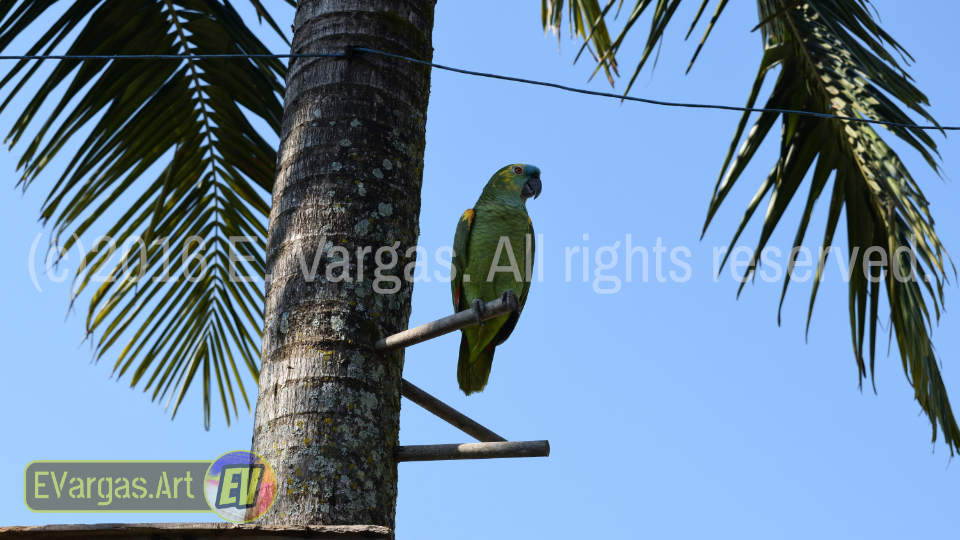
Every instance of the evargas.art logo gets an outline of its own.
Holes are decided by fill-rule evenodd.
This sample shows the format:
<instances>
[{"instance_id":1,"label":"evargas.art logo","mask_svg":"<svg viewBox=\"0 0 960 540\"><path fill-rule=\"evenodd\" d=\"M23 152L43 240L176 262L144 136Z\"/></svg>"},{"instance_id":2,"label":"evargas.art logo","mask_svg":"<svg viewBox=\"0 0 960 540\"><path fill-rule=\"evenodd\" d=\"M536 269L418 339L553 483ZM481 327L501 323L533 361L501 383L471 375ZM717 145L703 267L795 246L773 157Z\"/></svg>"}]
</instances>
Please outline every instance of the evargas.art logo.
<instances>
[{"instance_id":1,"label":"evargas.art logo","mask_svg":"<svg viewBox=\"0 0 960 540\"><path fill-rule=\"evenodd\" d=\"M224 520L240 523L252 521L263 515L271 506L276 495L277 480L272 467L258 455L243 450L226 453L213 461L33 461L24 470L24 503L30 511L55 513L76 512L168 512L215 512Z\"/></svg>"}]
</instances>

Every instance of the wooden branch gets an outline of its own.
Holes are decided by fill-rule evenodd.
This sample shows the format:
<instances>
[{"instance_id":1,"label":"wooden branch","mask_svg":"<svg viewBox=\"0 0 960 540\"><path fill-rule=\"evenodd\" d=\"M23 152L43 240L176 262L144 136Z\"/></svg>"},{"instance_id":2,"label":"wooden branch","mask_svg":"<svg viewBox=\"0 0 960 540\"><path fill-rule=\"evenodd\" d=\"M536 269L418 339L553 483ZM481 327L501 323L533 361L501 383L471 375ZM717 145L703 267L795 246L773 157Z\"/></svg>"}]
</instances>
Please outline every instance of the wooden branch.
<instances>
[{"instance_id":1,"label":"wooden branch","mask_svg":"<svg viewBox=\"0 0 960 540\"><path fill-rule=\"evenodd\" d=\"M441 319L381 339L375 343L375 351L382 353L387 353L411 346L448 333L477 324L477 318L472 308ZM512 311L500 298L485 304L483 320L487 320Z\"/></svg>"},{"instance_id":2,"label":"wooden branch","mask_svg":"<svg viewBox=\"0 0 960 540\"><path fill-rule=\"evenodd\" d=\"M414 403L419 405L428 411L481 442L507 442L506 440L488 429L417 387L403 378L402 383L402 395Z\"/></svg>"},{"instance_id":3,"label":"wooden branch","mask_svg":"<svg viewBox=\"0 0 960 540\"><path fill-rule=\"evenodd\" d=\"M537 441L499 442L433 445L400 446L395 449L395 457L398 462L451 460L526 457L544 457L549 456L549 442L545 440Z\"/></svg>"},{"instance_id":4,"label":"wooden branch","mask_svg":"<svg viewBox=\"0 0 960 540\"><path fill-rule=\"evenodd\" d=\"M358 540L385 540L393 538L392 530L387 527L372 525L272 525L217 523L143 523L137 524L55 525L28 527L0 527L0 540L182 540L186 538L197 540L292 540L313 539Z\"/></svg>"}]
</instances>

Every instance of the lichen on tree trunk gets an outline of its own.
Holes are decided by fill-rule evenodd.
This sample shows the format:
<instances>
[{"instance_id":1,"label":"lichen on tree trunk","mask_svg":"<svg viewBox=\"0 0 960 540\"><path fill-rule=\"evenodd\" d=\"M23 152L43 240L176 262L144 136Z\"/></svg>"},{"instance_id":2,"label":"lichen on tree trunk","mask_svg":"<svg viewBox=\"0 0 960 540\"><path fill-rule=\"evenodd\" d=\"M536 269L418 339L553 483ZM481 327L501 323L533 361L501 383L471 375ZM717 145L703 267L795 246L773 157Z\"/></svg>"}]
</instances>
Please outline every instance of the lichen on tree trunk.
<instances>
[{"instance_id":1,"label":"lichen on tree trunk","mask_svg":"<svg viewBox=\"0 0 960 540\"><path fill-rule=\"evenodd\" d=\"M379 56L359 54L349 59L294 59L288 71L283 122L267 244L267 276L261 370L252 449L273 465L278 477L277 501L260 522L283 524L370 524L394 527L398 470L392 454L398 442L403 351L380 356L372 349L377 338L408 328L413 284L401 279L398 292L383 295L373 291L376 250L399 242L397 266L383 273L403 277L403 267L414 260L403 256L417 243L430 71L426 67ZM301 0L297 6L292 53L340 53L350 46L370 48L431 61L434 0ZM349 260L349 280L342 278L344 253ZM318 249L321 253L316 271L311 271ZM357 250L370 247L361 260ZM392 283L381 282L381 288L392 289ZM326 279L329 265L334 279Z\"/></svg>"}]
</instances>

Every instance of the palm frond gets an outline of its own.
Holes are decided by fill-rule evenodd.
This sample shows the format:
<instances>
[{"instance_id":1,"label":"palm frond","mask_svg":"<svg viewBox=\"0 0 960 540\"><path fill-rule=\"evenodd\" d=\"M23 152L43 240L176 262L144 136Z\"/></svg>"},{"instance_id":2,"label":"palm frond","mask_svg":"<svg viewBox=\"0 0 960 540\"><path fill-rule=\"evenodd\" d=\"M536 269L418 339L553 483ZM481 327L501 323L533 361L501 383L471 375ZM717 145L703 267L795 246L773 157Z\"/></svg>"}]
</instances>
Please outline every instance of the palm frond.
<instances>
[{"instance_id":1,"label":"palm frond","mask_svg":"<svg viewBox=\"0 0 960 540\"><path fill-rule=\"evenodd\" d=\"M594 58L598 63L598 70L603 69L610 84L614 82L613 76L618 75L616 62L614 58L605 56L611 45L610 36L604 19L617 0L608 0L605 7L601 9L598 0L570 0L567 4L571 37L579 36L584 39L584 44L577 56L577 59L584 50L590 50ZM545 31L551 31L557 34L558 39L564 11L564 0L542 0L542 23ZM590 49L591 42L596 52Z\"/></svg>"},{"instance_id":2,"label":"palm frond","mask_svg":"<svg viewBox=\"0 0 960 540\"><path fill-rule=\"evenodd\" d=\"M913 386L917 400L930 419L935 441L939 425L951 454L960 448L960 433L943 384L930 335L930 325L939 317L948 267L954 268L936 233L926 198L898 156L870 125L789 115L781 119L779 158L749 204L730 245L734 245L762 202L769 197L758 244L747 275L755 274L759 256L808 173L813 172L794 246L801 247L815 204L833 177L826 228L807 315L808 328L825 262L841 216L846 212L848 256L854 270L849 277L849 307L853 350L861 385L868 371L873 378L881 287L885 290L890 311L891 340L895 333L905 373ZM746 107L754 107L766 76L779 67L776 83L764 107L799 110L912 124L902 106L937 125L926 109L929 103L903 68L913 58L870 16L868 0L757 0L765 52ZM751 114L745 112L738 125L708 208L704 231L781 115L774 113L759 113L751 130L744 136ZM613 62L627 34L647 9L652 7L651 25L642 55L627 87L626 94L660 40L680 0L637 0L620 34L607 44L595 44L599 70ZM913 147L939 175L936 145L927 131L891 126L888 130ZM720 0L691 61L691 67L727 2ZM792 251L781 296L781 307L798 253ZM703 0L688 33L689 37L710 1ZM895 272L914 279L897 279ZM563 4L544 0L544 6Z\"/></svg>"},{"instance_id":3,"label":"palm frond","mask_svg":"<svg viewBox=\"0 0 960 540\"><path fill-rule=\"evenodd\" d=\"M8 91L0 111L8 108L30 80L43 81L18 116L5 142L13 146L29 135L19 165L23 190L35 183L72 139L79 138L79 149L52 186L42 209L42 220L52 225L53 244L69 250L83 235L101 231L116 244L103 242L85 255L75 278L72 301L86 291L92 292L86 319L87 333L95 336L95 359L120 348L114 371L118 378L132 370L131 387L145 380L144 391L152 390L153 399L167 397L175 415L198 369L202 366L204 423L209 429L213 367L227 423L237 412L235 386L249 411L250 404L240 376L241 368L257 379L263 296L258 284L232 279L229 272L263 278L264 268L263 244L276 152L252 126L243 110L261 119L278 133L282 110L284 66L276 59L238 61L191 59L180 61L61 61L41 76L42 62L18 62L0 81ZM119 54L269 54L227 0L75 0L32 46L28 54L47 53L62 45L70 55ZM0 50L31 29L38 19L58 4L53 0L24 0L0 12ZM280 31L259 0L250 0L259 17ZM255 240L231 246L231 237L249 237ZM119 246L124 253L118 259L113 251ZM103 216L120 216L105 224Z\"/></svg>"},{"instance_id":4,"label":"palm frond","mask_svg":"<svg viewBox=\"0 0 960 540\"><path fill-rule=\"evenodd\" d=\"M889 331L896 336L904 371L914 388L917 401L931 420L934 441L939 425L951 454L960 447L960 430L951 409L930 338L928 301L938 319L950 260L936 234L926 198L902 161L870 125L787 115L782 120L779 159L767 183L771 192L756 253L763 249L808 172L814 173L794 245L802 245L813 207L833 175L828 219L807 316L808 329L818 287L841 214L845 210L847 230L847 259L852 262L848 276L851 340L861 383L868 371L873 379L881 286L885 289L892 323ZM930 122L936 123L923 106L929 103L881 43L908 59L906 52L874 23L862 2L847 0L809 0L791 7L778 0L759 2L767 50L754 88L776 64L782 68L765 108L795 109L905 123L912 121L889 95ZM749 114L743 114L709 207L706 228L778 115L762 112L734 158L734 152L741 139ZM926 131L891 126L889 130L917 150L937 173L936 144ZM791 254L781 297L781 307L797 255ZM755 255L748 270L754 273L758 261ZM752 107L757 96L755 91L747 102ZM750 220L751 207L743 221Z\"/></svg>"},{"instance_id":5,"label":"palm frond","mask_svg":"<svg viewBox=\"0 0 960 540\"><path fill-rule=\"evenodd\" d=\"M571 0L569 6L571 35L584 37L584 49L593 46L594 57L598 64L593 75L603 68L612 87L614 83L613 74L618 75L616 68L617 64L616 56L626 37L644 13L652 6L651 25L641 57L630 78L624 94L628 94L640 72L646 64L658 43L662 42L664 33L682 0L637 0L626 19L624 27L615 39L611 40L604 20L616 0L609 0L606 6L601 10L597 0ZM563 0L542 0L542 20L544 28L558 33L562 22ZM689 72L729 0L720 0L691 60L687 69ZM692 34L710 0L703 0L687 33L687 39ZM624 0L620 0L617 11L621 8ZM589 26L584 26L583 21L591 21ZM596 28L598 32L592 32L590 28Z\"/></svg>"}]
</instances>

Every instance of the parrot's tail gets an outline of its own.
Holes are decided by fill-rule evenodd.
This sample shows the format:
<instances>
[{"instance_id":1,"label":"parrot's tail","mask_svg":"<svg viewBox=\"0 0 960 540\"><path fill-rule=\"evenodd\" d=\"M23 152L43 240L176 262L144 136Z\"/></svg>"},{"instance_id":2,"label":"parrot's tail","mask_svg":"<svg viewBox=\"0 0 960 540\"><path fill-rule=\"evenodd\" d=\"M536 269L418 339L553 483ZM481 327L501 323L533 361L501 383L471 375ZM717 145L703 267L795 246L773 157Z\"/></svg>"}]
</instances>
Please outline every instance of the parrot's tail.
<instances>
[{"instance_id":1,"label":"parrot's tail","mask_svg":"<svg viewBox=\"0 0 960 540\"><path fill-rule=\"evenodd\" d=\"M488 381L495 350L493 343L484 348L471 363L470 358L470 349L466 335L462 335L457 373L460 389L467 395L483 391Z\"/></svg>"}]
</instances>

